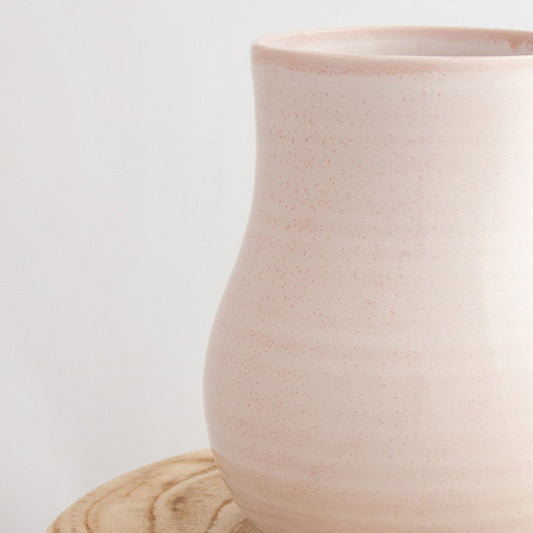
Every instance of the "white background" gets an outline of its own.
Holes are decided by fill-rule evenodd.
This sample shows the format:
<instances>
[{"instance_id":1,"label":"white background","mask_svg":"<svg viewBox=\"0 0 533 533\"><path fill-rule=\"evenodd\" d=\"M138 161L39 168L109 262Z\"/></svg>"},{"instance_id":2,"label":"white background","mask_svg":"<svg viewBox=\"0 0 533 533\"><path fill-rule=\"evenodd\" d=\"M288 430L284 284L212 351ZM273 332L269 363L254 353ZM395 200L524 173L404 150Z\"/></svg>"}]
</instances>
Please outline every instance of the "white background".
<instances>
[{"instance_id":1,"label":"white background","mask_svg":"<svg viewBox=\"0 0 533 533\"><path fill-rule=\"evenodd\" d=\"M482 1L375 0L163 1L2 0L0 10L0 531L10 533L42 531L63 508L104 481L147 463L208 445L202 410L202 366L211 323L239 247L250 206L254 165L253 97L249 61L249 43L256 37L286 31L360 25L417 24L502 27L533 30L532 0Z\"/></svg>"}]
</instances>

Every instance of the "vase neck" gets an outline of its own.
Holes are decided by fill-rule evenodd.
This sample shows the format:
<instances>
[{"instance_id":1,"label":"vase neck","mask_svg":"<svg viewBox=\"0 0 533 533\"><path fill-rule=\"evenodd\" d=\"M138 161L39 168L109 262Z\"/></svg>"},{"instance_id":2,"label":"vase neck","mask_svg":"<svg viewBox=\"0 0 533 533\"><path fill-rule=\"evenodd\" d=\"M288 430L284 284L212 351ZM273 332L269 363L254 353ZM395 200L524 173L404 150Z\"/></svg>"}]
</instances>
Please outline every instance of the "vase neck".
<instances>
[{"instance_id":1,"label":"vase neck","mask_svg":"<svg viewBox=\"0 0 533 533\"><path fill-rule=\"evenodd\" d=\"M528 215L531 205L519 198L529 189L533 168L533 107L531 101L533 90L533 70L527 69L392 73L327 73L301 70L257 61L253 64L256 107L257 153L255 204L288 220L295 217L312 219L319 214L323 219L352 216L358 221L397 229L415 219L417 224L444 224L458 229L482 227L490 210L493 224ZM514 197L513 213L507 212L510 197Z\"/></svg>"}]
</instances>

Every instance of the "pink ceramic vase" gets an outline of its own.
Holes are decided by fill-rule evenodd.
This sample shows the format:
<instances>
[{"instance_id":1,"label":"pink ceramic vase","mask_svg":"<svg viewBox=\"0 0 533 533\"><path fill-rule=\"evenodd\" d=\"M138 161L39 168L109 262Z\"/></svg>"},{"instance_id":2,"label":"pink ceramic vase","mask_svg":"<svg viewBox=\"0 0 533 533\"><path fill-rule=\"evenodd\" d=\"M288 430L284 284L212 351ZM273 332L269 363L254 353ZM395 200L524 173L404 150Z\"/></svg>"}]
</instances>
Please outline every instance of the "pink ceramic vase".
<instances>
[{"instance_id":1,"label":"pink ceramic vase","mask_svg":"<svg viewBox=\"0 0 533 533\"><path fill-rule=\"evenodd\" d=\"M210 440L219 467L234 497L250 521L266 533L533 533L533 148L533 32L439 28L373 28L292 34L255 41L252 48L257 130L257 164L253 205L241 250L219 309L209 344L205 375L205 406Z\"/></svg>"}]
</instances>

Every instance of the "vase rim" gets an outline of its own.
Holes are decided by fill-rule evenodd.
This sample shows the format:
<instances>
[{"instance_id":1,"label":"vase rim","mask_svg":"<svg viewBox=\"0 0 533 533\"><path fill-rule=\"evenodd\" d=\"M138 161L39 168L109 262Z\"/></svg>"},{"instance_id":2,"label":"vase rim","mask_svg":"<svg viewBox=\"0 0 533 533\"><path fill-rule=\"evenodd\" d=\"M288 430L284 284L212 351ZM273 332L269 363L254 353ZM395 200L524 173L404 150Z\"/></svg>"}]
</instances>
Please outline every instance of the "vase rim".
<instances>
[{"instance_id":1,"label":"vase rim","mask_svg":"<svg viewBox=\"0 0 533 533\"><path fill-rule=\"evenodd\" d=\"M272 35L254 40L251 46L252 62L274 64L294 70L306 70L335 73L386 70L398 71L473 70L480 68L505 67L533 67L533 31L472 27L420 26L362 26L321 30L303 31Z\"/></svg>"}]
</instances>

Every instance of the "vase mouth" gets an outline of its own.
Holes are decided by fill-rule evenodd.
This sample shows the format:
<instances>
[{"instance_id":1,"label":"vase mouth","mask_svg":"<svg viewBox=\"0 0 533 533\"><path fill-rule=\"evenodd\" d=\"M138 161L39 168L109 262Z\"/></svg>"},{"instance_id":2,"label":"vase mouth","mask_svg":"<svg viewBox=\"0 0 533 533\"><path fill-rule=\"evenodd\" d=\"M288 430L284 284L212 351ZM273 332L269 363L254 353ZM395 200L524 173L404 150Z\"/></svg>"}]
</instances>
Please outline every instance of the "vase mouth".
<instances>
[{"instance_id":1,"label":"vase mouth","mask_svg":"<svg viewBox=\"0 0 533 533\"><path fill-rule=\"evenodd\" d=\"M252 62L280 64L297 70L322 68L323 70L356 67L362 63L374 62L389 66L393 63L405 66L410 64L418 68L422 66L438 68L449 66L464 66L519 63L533 65L533 31L463 27L399 26L355 27L298 32L269 36L255 40L252 44Z\"/></svg>"}]
</instances>

